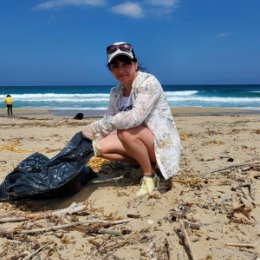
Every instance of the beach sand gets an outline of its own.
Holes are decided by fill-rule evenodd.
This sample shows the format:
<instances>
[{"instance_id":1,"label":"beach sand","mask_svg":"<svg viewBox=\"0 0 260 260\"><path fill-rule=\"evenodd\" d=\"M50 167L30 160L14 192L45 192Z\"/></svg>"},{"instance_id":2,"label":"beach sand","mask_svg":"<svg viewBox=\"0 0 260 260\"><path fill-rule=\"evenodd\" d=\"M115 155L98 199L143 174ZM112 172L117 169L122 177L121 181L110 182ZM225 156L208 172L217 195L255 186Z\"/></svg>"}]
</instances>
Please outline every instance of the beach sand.
<instances>
[{"instance_id":1,"label":"beach sand","mask_svg":"<svg viewBox=\"0 0 260 260\"><path fill-rule=\"evenodd\" d=\"M100 176L88 184L77 194L65 198L9 203L0 203L0 259L94 259L133 259L184 260L188 259L199 260L247 260L259 259L260 253L260 114L251 111L216 109L196 109L187 108L172 110L182 140L181 167L178 175L173 178L173 188L165 193L154 192L150 197L136 198L135 194L140 188L139 180L130 178L130 169L128 165L94 158L88 163ZM84 126L96 119L90 114L82 120L75 120L65 112L57 114L41 110L15 110L15 116L11 118L6 117L5 110L0 110L0 182L24 159L34 152L39 152L51 158L59 152L76 132L80 131ZM82 206L81 210L70 215L62 214L55 216L55 212L73 205ZM64 228L58 226L85 221L95 221L93 224L85 223ZM24 216L22 221L11 222L13 217ZM55 226L57 230L46 230ZM41 232L34 229L44 228Z\"/></svg>"}]
</instances>

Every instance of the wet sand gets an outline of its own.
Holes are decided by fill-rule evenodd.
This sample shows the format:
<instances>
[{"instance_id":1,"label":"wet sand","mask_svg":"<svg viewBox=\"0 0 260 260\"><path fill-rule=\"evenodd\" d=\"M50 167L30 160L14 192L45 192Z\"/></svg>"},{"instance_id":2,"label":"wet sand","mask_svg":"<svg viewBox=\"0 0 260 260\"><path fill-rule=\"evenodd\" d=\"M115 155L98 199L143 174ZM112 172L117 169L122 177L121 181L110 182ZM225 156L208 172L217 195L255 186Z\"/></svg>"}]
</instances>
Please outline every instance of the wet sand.
<instances>
[{"instance_id":1,"label":"wet sand","mask_svg":"<svg viewBox=\"0 0 260 260\"><path fill-rule=\"evenodd\" d=\"M260 114L260 110L239 109L229 108L211 108L189 107L179 107L177 108L172 108L172 112L174 116L194 116L192 115L198 116L203 115L201 116L210 115L216 116L221 115L241 115ZM83 113L84 117L102 117L106 110L86 110L82 109L82 110L78 109L68 110L61 110L29 109L14 109L14 116L39 115L49 115L63 117L74 117L78 113ZM4 117L7 116L5 109L0 109L0 117Z\"/></svg>"}]
</instances>

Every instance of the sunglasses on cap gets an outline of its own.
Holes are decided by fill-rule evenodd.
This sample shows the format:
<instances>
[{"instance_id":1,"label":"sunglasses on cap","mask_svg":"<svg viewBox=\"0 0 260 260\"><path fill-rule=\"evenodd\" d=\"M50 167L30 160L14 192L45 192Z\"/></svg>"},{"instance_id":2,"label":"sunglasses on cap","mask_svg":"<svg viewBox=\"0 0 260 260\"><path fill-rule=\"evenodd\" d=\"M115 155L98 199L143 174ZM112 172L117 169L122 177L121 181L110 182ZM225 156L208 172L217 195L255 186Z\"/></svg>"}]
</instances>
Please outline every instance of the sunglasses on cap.
<instances>
[{"instance_id":1,"label":"sunglasses on cap","mask_svg":"<svg viewBox=\"0 0 260 260\"><path fill-rule=\"evenodd\" d=\"M119 49L124 52L129 52L129 54L132 50L132 46L130 44L126 43L122 44L116 45L111 45L106 48L107 54L111 54L115 52Z\"/></svg>"}]
</instances>

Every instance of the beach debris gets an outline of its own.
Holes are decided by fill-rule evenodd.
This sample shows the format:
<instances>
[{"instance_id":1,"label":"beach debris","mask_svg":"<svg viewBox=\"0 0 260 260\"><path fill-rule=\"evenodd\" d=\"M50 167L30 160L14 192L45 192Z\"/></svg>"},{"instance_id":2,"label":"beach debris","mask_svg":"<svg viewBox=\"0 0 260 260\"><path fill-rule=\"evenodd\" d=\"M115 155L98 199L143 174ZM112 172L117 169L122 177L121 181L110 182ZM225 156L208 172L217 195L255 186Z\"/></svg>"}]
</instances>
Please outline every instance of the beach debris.
<instances>
[{"instance_id":1,"label":"beach debris","mask_svg":"<svg viewBox=\"0 0 260 260\"><path fill-rule=\"evenodd\" d=\"M32 150L19 148L18 145L21 143L17 142L15 143L5 144L1 146L0 147L0 151L9 151L19 153L24 153L33 152Z\"/></svg>"},{"instance_id":2,"label":"beach debris","mask_svg":"<svg viewBox=\"0 0 260 260\"><path fill-rule=\"evenodd\" d=\"M252 132L256 134L260 134L260 129L257 129L253 131Z\"/></svg>"},{"instance_id":3,"label":"beach debris","mask_svg":"<svg viewBox=\"0 0 260 260\"><path fill-rule=\"evenodd\" d=\"M176 234L180 237L182 241L186 252L188 256L191 260L197 260L197 259L192 248L192 244L191 244L189 236L184 224L182 220L180 219L178 220L180 227L180 229L176 229Z\"/></svg>"},{"instance_id":4,"label":"beach debris","mask_svg":"<svg viewBox=\"0 0 260 260\"><path fill-rule=\"evenodd\" d=\"M206 145L214 144L219 145L223 145L224 143L225 142L219 139L215 139L213 140L206 141L203 145L205 146Z\"/></svg>"},{"instance_id":5,"label":"beach debris","mask_svg":"<svg viewBox=\"0 0 260 260\"><path fill-rule=\"evenodd\" d=\"M6 164L8 162L5 160L0 160L0 164Z\"/></svg>"},{"instance_id":6,"label":"beach debris","mask_svg":"<svg viewBox=\"0 0 260 260\"><path fill-rule=\"evenodd\" d=\"M227 246L239 247L254 248L257 246L255 244L251 244L239 243L232 243L228 242L224 244Z\"/></svg>"},{"instance_id":7,"label":"beach debris","mask_svg":"<svg viewBox=\"0 0 260 260\"><path fill-rule=\"evenodd\" d=\"M224 171L230 169L228 170L233 170L239 168L242 172L247 171L251 169L257 170L255 169L260 169L260 161L254 161L250 162L247 162L239 164L234 164L226 167L222 167L218 169L216 169L210 172L212 173Z\"/></svg>"},{"instance_id":8,"label":"beach debris","mask_svg":"<svg viewBox=\"0 0 260 260\"><path fill-rule=\"evenodd\" d=\"M185 132L181 131L179 135L180 135L180 139L183 141L187 139L187 134Z\"/></svg>"},{"instance_id":9,"label":"beach debris","mask_svg":"<svg viewBox=\"0 0 260 260\"><path fill-rule=\"evenodd\" d=\"M90 161L86 164L90 167L95 171L99 171L98 172L102 170L104 171L104 167L107 165L109 165L110 167L111 161L104 159L100 157L96 157L94 156L89 160Z\"/></svg>"},{"instance_id":10,"label":"beach debris","mask_svg":"<svg viewBox=\"0 0 260 260\"><path fill-rule=\"evenodd\" d=\"M41 246L33 252L24 258L23 260L29 260L31 259L41 251L48 247L49 244L50 246L51 242L48 242L46 243L45 244Z\"/></svg>"},{"instance_id":11,"label":"beach debris","mask_svg":"<svg viewBox=\"0 0 260 260\"><path fill-rule=\"evenodd\" d=\"M175 209L171 210L170 213L169 219L174 222L179 222L177 221L182 220L185 227L188 228L198 230L201 228L202 224L200 223L196 223L194 219L187 219L188 217L188 213L191 211L186 208L188 207L183 207L182 206L183 210Z\"/></svg>"},{"instance_id":12,"label":"beach debris","mask_svg":"<svg viewBox=\"0 0 260 260\"><path fill-rule=\"evenodd\" d=\"M226 159L227 162L233 162L235 159L229 156L219 156L220 159Z\"/></svg>"},{"instance_id":13,"label":"beach debris","mask_svg":"<svg viewBox=\"0 0 260 260\"><path fill-rule=\"evenodd\" d=\"M66 215L70 215L84 211L89 207L85 204L81 203L82 204L73 203L68 207L63 209L57 210L51 210L43 212L32 213L24 212L19 212L16 210L10 212L6 214L0 214L0 223L26 221L26 220L33 219L46 218L55 216L61 218L65 217Z\"/></svg>"},{"instance_id":14,"label":"beach debris","mask_svg":"<svg viewBox=\"0 0 260 260\"><path fill-rule=\"evenodd\" d=\"M80 225L87 224L94 224L92 223L108 226L125 223L129 222L129 220L125 220L109 221L104 220L100 219L88 219L86 220L80 221L72 223L62 225L58 225L47 227L40 228L27 230L20 230L18 229L13 232L16 234L33 234L42 233L46 232L59 230L61 229L65 229L73 227Z\"/></svg>"},{"instance_id":15,"label":"beach debris","mask_svg":"<svg viewBox=\"0 0 260 260\"><path fill-rule=\"evenodd\" d=\"M252 210L252 208L246 207L244 204L229 210L229 214L228 212L227 216L230 220L232 222L240 224L244 224L253 225L254 223L255 222L251 219L250 214ZM242 214L242 216L239 216L239 214Z\"/></svg>"},{"instance_id":16,"label":"beach debris","mask_svg":"<svg viewBox=\"0 0 260 260\"><path fill-rule=\"evenodd\" d=\"M130 218L138 219L141 218L141 215L137 214L127 214L127 217Z\"/></svg>"}]
</instances>

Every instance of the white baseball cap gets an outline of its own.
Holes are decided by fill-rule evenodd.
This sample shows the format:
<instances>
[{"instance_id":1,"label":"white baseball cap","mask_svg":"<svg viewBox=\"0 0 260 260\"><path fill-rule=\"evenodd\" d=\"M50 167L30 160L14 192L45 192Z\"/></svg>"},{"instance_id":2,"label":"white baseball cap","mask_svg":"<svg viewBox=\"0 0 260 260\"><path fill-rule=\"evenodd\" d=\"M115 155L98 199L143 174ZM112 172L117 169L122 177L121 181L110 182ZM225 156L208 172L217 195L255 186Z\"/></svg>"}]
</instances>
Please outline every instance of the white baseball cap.
<instances>
[{"instance_id":1,"label":"white baseball cap","mask_svg":"<svg viewBox=\"0 0 260 260\"><path fill-rule=\"evenodd\" d=\"M131 44L124 42L116 42L110 45L106 48L107 52L108 63L110 63L116 56L123 55L127 56L132 59L136 58L132 47Z\"/></svg>"}]
</instances>

